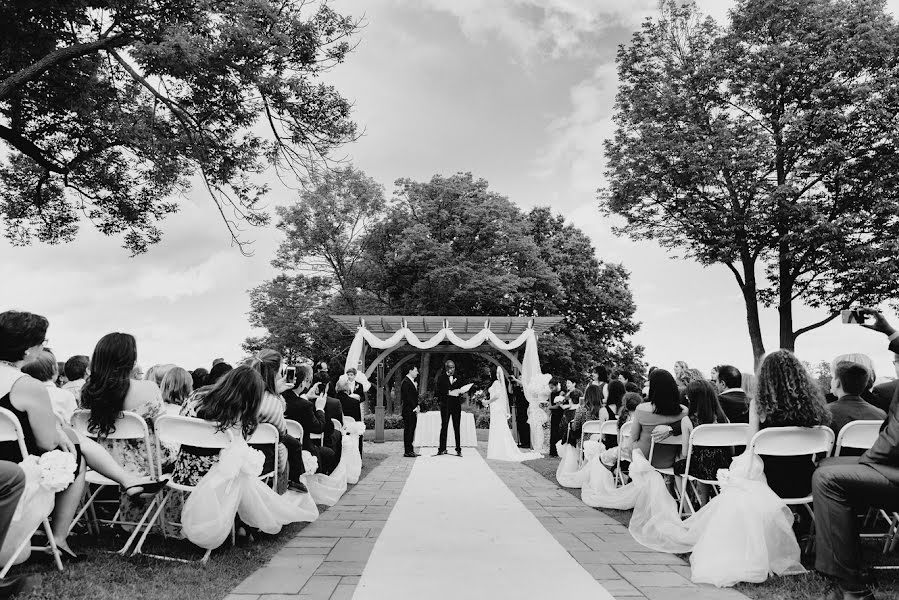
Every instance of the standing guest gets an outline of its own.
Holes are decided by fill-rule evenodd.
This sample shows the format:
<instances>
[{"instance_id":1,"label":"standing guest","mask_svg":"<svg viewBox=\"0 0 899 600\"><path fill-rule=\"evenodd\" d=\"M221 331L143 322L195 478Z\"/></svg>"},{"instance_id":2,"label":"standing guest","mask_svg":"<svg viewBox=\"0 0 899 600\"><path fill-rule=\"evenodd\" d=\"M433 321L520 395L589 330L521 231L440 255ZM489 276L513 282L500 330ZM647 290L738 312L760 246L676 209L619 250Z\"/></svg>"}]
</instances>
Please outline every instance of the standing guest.
<instances>
[{"instance_id":1,"label":"standing guest","mask_svg":"<svg viewBox=\"0 0 899 600\"><path fill-rule=\"evenodd\" d=\"M591 381L588 387L593 386L598 386L601 398L606 398L608 394L607 387L609 383L609 373L607 368L603 365L596 364L591 370ZM586 397L586 389L585 391L585 399Z\"/></svg>"},{"instance_id":2,"label":"standing guest","mask_svg":"<svg viewBox=\"0 0 899 600\"><path fill-rule=\"evenodd\" d=\"M89 372L89 357L82 355L76 355L69 358L64 365L64 370L68 381L62 388L71 393L80 406L80 393Z\"/></svg>"},{"instance_id":3,"label":"standing guest","mask_svg":"<svg viewBox=\"0 0 899 600\"><path fill-rule=\"evenodd\" d=\"M750 401L749 416L749 439L762 428L791 426L810 427L829 424L831 418L820 387L802 363L790 351L781 349L767 355L759 366L757 397ZM811 477L815 467L812 456L763 456L764 468L769 487L781 497L792 498L808 496L811 490Z\"/></svg>"},{"instance_id":4,"label":"standing guest","mask_svg":"<svg viewBox=\"0 0 899 600\"><path fill-rule=\"evenodd\" d=\"M563 406L564 412L562 420L560 424L560 429L559 436L560 442L564 443L568 437L570 430L569 425L574 419L580 404L581 396L580 390L572 387L566 394L567 401Z\"/></svg>"},{"instance_id":5,"label":"standing guest","mask_svg":"<svg viewBox=\"0 0 899 600\"><path fill-rule=\"evenodd\" d=\"M247 363L259 372L264 383L265 389L257 414L257 422L271 424L278 430L279 436L278 452L280 465L287 465L288 488L304 493L308 490L299 478L304 472L304 465L302 459L302 443L288 434L285 419L286 402L280 395L290 387L281 374L283 367L283 359L277 351L270 349L262 349ZM267 453L271 450L267 447L262 450Z\"/></svg>"},{"instance_id":6,"label":"standing guest","mask_svg":"<svg viewBox=\"0 0 899 600\"><path fill-rule=\"evenodd\" d=\"M664 369L656 369L650 378L650 382L648 402L639 405L634 412L634 423L631 435L634 450L639 448L648 459L652 436L652 432L655 427L661 425L669 426L673 423L680 423L687 414L687 409L680 404L680 392L672 374ZM672 467L680 448L673 445L657 445L653 454L652 466L661 468Z\"/></svg>"},{"instance_id":7,"label":"standing guest","mask_svg":"<svg viewBox=\"0 0 899 600\"><path fill-rule=\"evenodd\" d=\"M824 460L814 474L812 481L812 492L816 515L816 555L815 568L831 580L833 586L823 598L830 600L848 599L873 600L872 577L863 566L857 514L870 507L882 508L891 512L899 510L899 433L899 391L896 390L878 438L873 446L860 457L835 457ZM860 311L865 319L861 325L888 336L890 350L899 355L899 334L880 312L864 307Z\"/></svg>"},{"instance_id":8,"label":"standing guest","mask_svg":"<svg viewBox=\"0 0 899 600\"><path fill-rule=\"evenodd\" d=\"M556 445L560 438L559 428L564 411L563 406L565 402L565 393L562 388L562 382L556 378L552 378L549 383L550 391L550 439L549 456L554 457L558 456Z\"/></svg>"},{"instance_id":9,"label":"standing guest","mask_svg":"<svg viewBox=\"0 0 899 600\"><path fill-rule=\"evenodd\" d=\"M628 383L632 383L636 385L633 374L629 370L621 369L617 371L616 378L623 383L626 388Z\"/></svg>"},{"instance_id":10,"label":"standing guest","mask_svg":"<svg viewBox=\"0 0 899 600\"><path fill-rule=\"evenodd\" d=\"M414 365L406 369L406 375L403 380L400 389L401 405L401 409L404 425L404 457L414 458L420 455L414 452L413 444L415 431L417 423L417 416L420 410L418 403L418 389L416 379L418 375L418 367Z\"/></svg>"},{"instance_id":11,"label":"standing guest","mask_svg":"<svg viewBox=\"0 0 899 600\"><path fill-rule=\"evenodd\" d=\"M192 384L192 389L196 390L206 385L206 381L209 373L206 369L201 367L202 368L198 368L191 372Z\"/></svg>"},{"instance_id":12,"label":"standing guest","mask_svg":"<svg viewBox=\"0 0 899 600\"><path fill-rule=\"evenodd\" d=\"M167 405L171 405L181 407L193 391L193 378L189 372L180 367L174 367L166 373L160 385L163 402Z\"/></svg>"},{"instance_id":13,"label":"standing guest","mask_svg":"<svg viewBox=\"0 0 899 600\"><path fill-rule=\"evenodd\" d=\"M530 426L528 422L528 414L529 402L526 397L520 380L514 377L510 377L512 388L512 396L515 402L517 431L519 439L518 447L523 448L531 448L531 439Z\"/></svg>"},{"instance_id":14,"label":"standing guest","mask_svg":"<svg viewBox=\"0 0 899 600\"><path fill-rule=\"evenodd\" d=\"M716 391L710 382L703 380L689 382L686 391L689 409L688 415L681 420L681 429L683 438L680 459L674 463L674 472L678 475L685 475L690 435L695 427L708 424L726 423L728 420L719 403ZM718 469L727 468L733 457L733 449L720 447L697 447L692 449L692 457L690 463L690 475L699 479L716 480ZM697 487L700 505L707 503L711 491L709 486L698 482Z\"/></svg>"},{"instance_id":15,"label":"standing guest","mask_svg":"<svg viewBox=\"0 0 899 600\"><path fill-rule=\"evenodd\" d=\"M213 365L208 375L205 380L204 386L211 386L217 383L222 377L233 369L231 365L225 362L220 362Z\"/></svg>"},{"instance_id":16,"label":"standing guest","mask_svg":"<svg viewBox=\"0 0 899 600\"><path fill-rule=\"evenodd\" d=\"M78 559L67 543L68 530L81 499L84 488L84 464L76 436L72 430L59 427L56 415L52 410L47 388L44 384L22 372L21 367L28 358L41 352L49 324L45 317L27 312L8 311L0 313L0 406L12 412L19 420L29 454L39 455L58 448L75 456L76 466L75 480L65 489L57 493L52 516L52 533L61 555L70 561ZM0 461L19 462L23 459L19 445L16 441L0 442Z\"/></svg>"},{"instance_id":17,"label":"standing guest","mask_svg":"<svg viewBox=\"0 0 899 600\"><path fill-rule=\"evenodd\" d=\"M447 437L450 420L452 420L454 430L457 456L462 456L461 449L461 390L463 383L455 374L455 364L451 361L446 361L444 368L437 376L435 380L435 393L441 413L441 427L439 439L438 455L447 455Z\"/></svg>"},{"instance_id":18,"label":"standing guest","mask_svg":"<svg viewBox=\"0 0 899 600\"><path fill-rule=\"evenodd\" d=\"M717 370L717 380L712 382L717 385L719 393L718 399L723 411L731 423L749 423L749 399L746 393L742 388L742 374L736 367L729 365L718 365Z\"/></svg>"},{"instance_id":19,"label":"standing guest","mask_svg":"<svg viewBox=\"0 0 899 600\"><path fill-rule=\"evenodd\" d=\"M345 371L346 379L341 389L338 389L338 398L340 401L344 416L348 416L361 423L363 421L362 414L362 409L365 399L365 392L362 384L356 380L357 370L351 367ZM359 436L359 449L361 457L363 446L363 437Z\"/></svg>"},{"instance_id":20,"label":"standing guest","mask_svg":"<svg viewBox=\"0 0 899 600\"><path fill-rule=\"evenodd\" d=\"M845 425L856 420L883 420L886 416L886 412L864 400L861 395L867 388L870 378L869 371L861 364L844 361L836 363L831 382L831 392L838 400L827 405L832 417L830 425L836 437Z\"/></svg>"},{"instance_id":21,"label":"standing guest","mask_svg":"<svg viewBox=\"0 0 899 600\"><path fill-rule=\"evenodd\" d=\"M21 367L22 372L27 374L46 385L53 411L59 419L61 424L67 425L71 424L71 418L77 408L76 400L71 393L54 385L57 374L58 364L54 355L49 350L45 349L39 353L32 354Z\"/></svg>"}]
</instances>

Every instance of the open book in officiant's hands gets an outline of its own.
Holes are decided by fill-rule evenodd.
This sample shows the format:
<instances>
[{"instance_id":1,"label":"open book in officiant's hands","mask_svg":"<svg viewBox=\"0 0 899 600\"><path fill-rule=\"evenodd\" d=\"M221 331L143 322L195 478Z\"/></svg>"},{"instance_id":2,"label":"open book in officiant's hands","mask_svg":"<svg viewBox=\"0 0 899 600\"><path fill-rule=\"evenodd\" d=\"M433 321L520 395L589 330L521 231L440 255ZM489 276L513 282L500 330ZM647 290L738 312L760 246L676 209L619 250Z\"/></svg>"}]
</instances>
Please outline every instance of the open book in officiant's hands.
<instances>
[{"instance_id":1,"label":"open book in officiant's hands","mask_svg":"<svg viewBox=\"0 0 899 600\"><path fill-rule=\"evenodd\" d=\"M468 393L474 385L472 383L468 383L460 388L458 388L458 392L461 394Z\"/></svg>"}]
</instances>

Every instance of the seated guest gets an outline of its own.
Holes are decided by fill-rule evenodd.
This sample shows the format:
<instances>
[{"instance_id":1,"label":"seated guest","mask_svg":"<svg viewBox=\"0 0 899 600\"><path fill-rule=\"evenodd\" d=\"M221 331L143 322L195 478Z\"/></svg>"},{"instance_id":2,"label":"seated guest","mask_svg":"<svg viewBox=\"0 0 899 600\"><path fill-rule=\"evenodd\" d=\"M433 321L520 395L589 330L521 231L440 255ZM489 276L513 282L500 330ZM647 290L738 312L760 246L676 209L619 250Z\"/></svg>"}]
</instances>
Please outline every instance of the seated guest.
<instances>
[{"instance_id":1,"label":"seated guest","mask_svg":"<svg viewBox=\"0 0 899 600\"><path fill-rule=\"evenodd\" d=\"M794 426L807 427L826 425L830 422L830 415L825 403L822 390L805 367L792 352L783 349L768 354L759 367L756 398L750 402L749 417L749 439L762 428ZM785 498L804 497L810 493L812 474L815 468L814 457L810 456L762 456L769 487L780 496Z\"/></svg>"},{"instance_id":2,"label":"seated guest","mask_svg":"<svg viewBox=\"0 0 899 600\"><path fill-rule=\"evenodd\" d=\"M837 356L830 362L830 372L834 372L838 363L843 362L853 363L861 365L868 372L868 379L862 392L858 395L865 401L873 404L877 401L872 391L876 378L876 374L874 364L870 357L861 353L850 353ZM834 394L832 390L825 391L825 400L829 404L837 401L838 397ZM830 382L833 383L833 377Z\"/></svg>"},{"instance_id":3,"label":"seated guest","mask_svg":"<svg viewBox=\"0 0 899 600\"><path fill-rule=\"evenodd\" d=\"M10 525L26 486L26 479L23 471L18 465L5 461L0 461L0 547L4 543ZM37 575L21 575L12 577L8 575L0 581L0 598L11 598L21 593L26 593L30 591L37 580Z\"/></svg>"},{"instance_id":4,"label":"seated guest","mask_svg":"<svg viewBox=\"0 0 899 600\"><path fill-rule=\"evenodd\" d=\"M618 433L616 442L614 446L606 446L607 450L602 453L601 462L614 470L617 460L618 446L620 446L622 469L623 472L627 472L632 456L631 454L633 445L632 438L623 436L621 430L625 424L633 421L633 416L638 406L645 402L641 394L628 392L624 397L622 406L617 419L617 427Z\"/></svg>"},{"instance_id":5,"label":"seated guest","mask_svg":"<svg viewBox=\"0 0 899 600\"><path fill-rule=\"evenodd\" d=\"M687 409L680 404L680 393L674 377L665 369L656 369L650 377L650 381L648 402L639 405L634 412L634 423L631 436L634 449L639 449L648 460L653 430L657 425L669 425L680 422L687 414ZM652 462L653 466L664 468L673 466L680 447L672 445L658 445L655 449Z\"/></svg>"},{"instance_id":6,"label":"seated guest","mask_svg":"<svg viewBox=\"0 0 899 600\"><path fill-rule=\"evenodd\" d=\"M742 388L742 374L736 367L729 365L718 365L717 370L717 380L712 382L718 386L718 400L730 423L749 423L749 400L746 393Z\"/></svg>"},{"instance_id":7,"label":"seated guest","mask_svg":"<svg viewBox=\"0 0 899 600\"><path fill-rule=\"evenodd\" d=\"M42 352L31 355L22 366L21 371L44 383L47 388L53 410L62 425L70 425L72 416L77 408L76 399L70 392L54 385L57 375L58 364L54 355L45 348Z\"/></svg>"},{"instance_id":8,"label":"seated guest","mask_svg":"<svg viewBox=\"0 0 899 600\"><path fill-rule=\"evenodd\" d=\"M333 432L333 426L325 416L324 409L326 398L323 387L320 383L311 385L312 377L311 366L299 366L297 370L297 381L294 389L285 391L282 395L286 403L285 416L289 419L296 421L303 427L302 449L309 452L318 459L319 467L318 473L330 474L336 466L334 450L329 446L323 446L319 443L312 443L312 434L323 435L328 428ZM317 392L322 389L321 395Z\"/></svg>"},{"instance_id":9,"label":"seated guest","mask_svg":"<svg viewBox=\"0 0 899 600\"><path fill-rule=\"evenodd\" d=\"M727 423L727 418L719 403L715 389L710 382L703 380L689 382L685 391L689 409L688 415L681 420L682 441L681 458L674 465L674 472L679 475L685 474L690 434L695 427L706 424ZM733 454L733 448L695 447L690 462L690 475L699 479L716 480L718 469L727 468L730 464ZM700 504L704 504L708 501L710 490L708 485L700 483L697 486Z\"/></svg>"},{"instance_id":10,"label":"seated guest","mask_svg":"<svg viewBox=\"0 0 899 600\"><path fill-rule=\"evenodd\" d=\"M602 420L609 420L615 418L620 411L623 404L624 395L628 393L625 384L618 380L612 380L606 387L607 394L604 402L605 418L601 416Z\"/></svg>"},{"instance_id":11,"label":"seated guest","mask_svg":"<svg viewBox=\"0 0 899 600\"><path fill-rule=\"evenodd\" d=\"M64 369L65 374L68 381L62 388L71 393L80 405L80 391L84 384L88 372L89 362L89 357L82 355L76 355L71 357L65 362Z\"/></svg>"},{"instance_id":12,"label":"seated guest","mask_svg":"<svg viewBox=\"0 0 899 600\"><path fill-rule=\"evenodd\" d=\"M872 404L883 410L888 412L892 399L897 389L899 389L899 353L894 353L892 362L897 379L876 385L871 389L872 397L869 401Z\"/></svg>"},{"instance_id":13,"label":"seated guest","mask_svg":"<svg viewBox=\"0 0 899 600\"><path fill-rule=\"evenodd\" d=\"M191 372L192 384L192 389L195 390L200 388L206 385L206 380L209 374L209 372L204 368L198 368Z\"/></svg>"},{"instance_id":14,"label":"seated guest","mask_svg":"<svg viewBox=\"0 0 899 600\"><path fill-rule=\"evenodd\" d=\"M824 597L828 599L856 599L873 600L872 577L863 567L857 514L869 507L883 508L891 512L899 510L899 391L896 391L879 437L871 448L860 457L835 457L824 460L814 474L812 488L816 518L816 556L815 569L832 579L833 586ZM867 319L861 325L884 334L888 337L890 350L899 354L899 332L875 309L860 309Z\"/></svg>"},{"instance_id":15,"label":"seated guest","mask_svg":"<svg viewBox=\"0 0 899 600\"><path fill-rule=\"evenodd\" d=\"M68 530L80 502L84 488L84 465L77 437L72 430L61 428L52 409L47 386L21 371L26 359L41 352L49 324L45 317L27 312L7 311L0 313L0 406L12 412L19 420L29 454L39 455L58 448L75 456L76 467L75 480L65 489L57 493L52 516L52 534L63 557L67 559L78 559L67 543ZM0 442L0 461L19 463L23 458L17 441Z\"/></svg>"},{"instance_id":16,"label":"seated guest","mask_svg":"<svg viewBox=\"0 0 899 600\"><path fill-rule=\"evenodd\" d=\"M602 409L602 399L599 391L599 387L591 385L587 389L586 397L583 403L575 410L575 414L573 418L568 424L568 428L563 440L576 448L580 440L582 429L585 422L596 420L600 420L600 412Z\"/></svg>"},{"instance_id":17,"label":"seated guest","mask_svg":"<svg viewBox=\"0 0 899 600\"><path fill-rule=\"evenodd\" d=\"M324 413L327 420L326 428L323 434L323 440L322 445L331 448L335 455L335 465L338 464L342 455L342 433L334 428L334 421L342 424L344 415L341 403L339 399L332 395L332 387L327 370L319 370L316 374L314 378L315 383L319 383L325 397Z\"/></svg>"},{"instance_id":18,"label":"seated guest","mask_svg":"<svg viewBox=\"0 0 899 600\"><path fill-rule=\"evenodd\" d=\"M218 382L222 377L233 369L231 365L223 361L214 364L205 380L204 386L211 386Z\"/></svg>"},{"instance_id":19,"label":"seated guest","mask_svg":"<svg viewBox=\"0 0 899 600\"><path fill-rule=\"evenodd\" d=\"M831 382L831 392L838 400L827 405L832 417L830 425L836 437L847 423L858 420L883 420L886 416L886 412L865 401L861 396L869 382L870 376L869 372L863 365L851 362L842 361L836 364Z\"/></svg>"},{"instance_id":20,"label":"seated guest","mask_svg":"<svg viewBox=\"0 0 899 600\"><path fill-rule=\"evenodd\" d=\"M282 357L277 351L270 349L263 349L248 363L258 370L266 387L257 415L258 422L272 424L279 431L279 464L288 466L288 487L302 493L307 491L305 485L299 480L304 471L301 442L288 434L285 419L286 402L280 395L290 387L281 374L284 366Z\"/></svg>"},{"instance_id":21,"label":"seated guest","mask_svg":"<svg viewBox=\"0 0 899 600\"><path fill-rule=\"evenodd\" d=\"M166 404L181 407L190 396L193 390L193 379L190 373L186 370L180 367L174 367L166 373L162 380L160 388L163 401Z\"/></svg>"},{"instance_id":22,"label":"seated guest","mask_svg":"<svg viewBox=\"0 0 899 600\"><path fill-rule=\"evenodd\" d=\"M176 365L169 363L165 364L160 364L154 365L145 373L144 379L155 383L157 387L161 387L161 383L166 374L172 369L176 367Z\"/></svg>"}]
</instances>

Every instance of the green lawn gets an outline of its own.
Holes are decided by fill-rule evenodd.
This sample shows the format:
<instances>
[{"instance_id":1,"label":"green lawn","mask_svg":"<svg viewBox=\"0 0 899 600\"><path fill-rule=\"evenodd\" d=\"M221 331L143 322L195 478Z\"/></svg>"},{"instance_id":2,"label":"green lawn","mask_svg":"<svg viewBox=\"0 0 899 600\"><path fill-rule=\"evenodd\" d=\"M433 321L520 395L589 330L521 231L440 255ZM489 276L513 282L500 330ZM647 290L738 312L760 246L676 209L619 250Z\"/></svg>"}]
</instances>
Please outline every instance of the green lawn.
<instances>
[{"instance_id":1,"label":"green lawn","mask_svg":"<svg viewBox=\"0 0 899 600\"><path fill-rule=\"evenodd\" d=\"M804 556L803 563L810 572L802 576L772 577L762 584L739 584L734 588L754 600L815 600L826 590L825 579L813 571L813 558ZM899 551L885 555L881 555L882 541L866 540L863 544L865 558L870 564L899 566ZM879 586L876 594L879 599L899 599L899 571L876 571ZM531 468L552 482L556 482L555 474L559 462L558 458L545 457L537 460L528 461L521 463ZM622 511L610 509L597 509L626 526L629 522L632 511ZM580 489L560 488L565 490L580 499ZM881 520L879 526L882 531L885 527Z\"/></svg>"},{"instance_id":2,"label":"green lawn","mask_svg":"<svg viewBox=\"0 0 899 600\"><path fill-rule=\"evenodd\" d=\"M14 567L11 574L41 573L41 584L30 594L18 597L29 600L135 600L169 598L181 600L220 600L236 585L265 563L288 541L305 526L305 522L285 527L277 536L259 535L253 543L243 542L232 548L229 543L214 551L207 566L159 560L145 557L127 558L102 551L119 549L128 537L107 529L99 539L89 536L73 536L71 544L74 550L86 556L86 561L68 566L61 573L45 558ZM158 552L164 550L166 554L193 559L201 557L203 552L188 542L167 541L151 536L144 548L145 552ZM388 455L366 452L360 481ZM320 506L320 511L328 510Z\"/></svg>"}]
</instances>

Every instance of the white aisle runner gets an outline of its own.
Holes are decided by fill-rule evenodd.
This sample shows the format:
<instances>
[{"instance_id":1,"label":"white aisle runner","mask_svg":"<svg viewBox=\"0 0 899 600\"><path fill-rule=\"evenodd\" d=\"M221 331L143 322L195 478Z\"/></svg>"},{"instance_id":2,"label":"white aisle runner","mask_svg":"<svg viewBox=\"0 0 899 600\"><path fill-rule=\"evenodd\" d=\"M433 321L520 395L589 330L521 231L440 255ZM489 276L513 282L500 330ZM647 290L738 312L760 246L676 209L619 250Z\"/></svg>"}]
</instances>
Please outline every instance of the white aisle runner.
<instances>
[{"instance_id":1,"label":"white aisle runner","mask_svg":"<svg viewBox=\"0 0 899 600\"><path fill-rule=\"evenodd\" d=\"M417 459L404 488L375 546L353 597L357 600L409 600L530 598L583 597L593 600L611 600L612 596L578 564L492 471L476 450L465 448L462 459L453 455L436 457L424 456Z\"/></svg>"}]
</instances>

